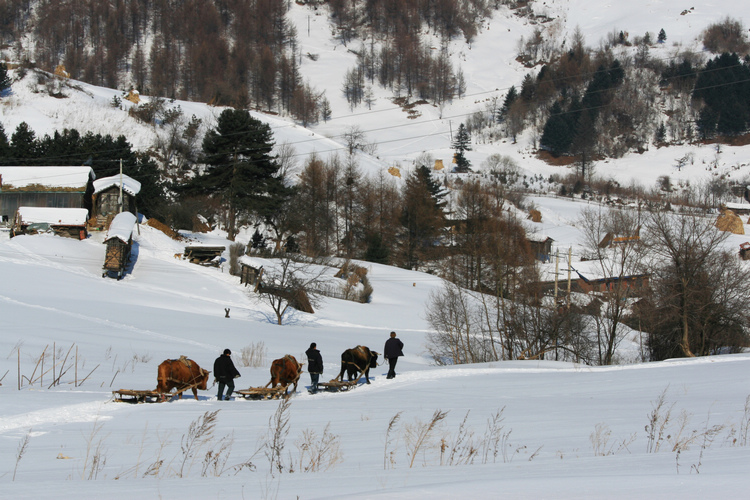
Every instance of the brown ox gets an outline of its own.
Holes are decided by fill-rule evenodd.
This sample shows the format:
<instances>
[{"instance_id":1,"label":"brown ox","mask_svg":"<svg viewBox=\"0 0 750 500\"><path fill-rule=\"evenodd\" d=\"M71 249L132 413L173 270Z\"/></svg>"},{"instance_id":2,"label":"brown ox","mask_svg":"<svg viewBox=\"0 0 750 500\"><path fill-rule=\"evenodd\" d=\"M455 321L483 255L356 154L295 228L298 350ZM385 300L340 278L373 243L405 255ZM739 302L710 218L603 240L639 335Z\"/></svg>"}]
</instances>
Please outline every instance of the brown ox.
<instances>
[{"instance_id":1,"label":"brown ox","mask_svg":"<svg viewBox=\"0 0 750 500\"><path fill-rule=\"evenodd\" d=\"M273 361L270 370L271 380L265 387L271 386L273 388L280 384L285 390L285 394L287 394L288 384L294 384L292 393L296 392L299 379L302 372L302 364L299 363L293 355L285 355L284 357Z\"/></svg>"},{"instance_id":2,"label":"brown ox","mask_svg":"<svg viewBox=\"0 0 750 500\"><path fill-rule=\"evenodd\" d=\"M378 353L365 346L358 346L355 348L348 349L341 354L341 371L334 381L340 379L343 383L343 375L346 370L348 378L350 382L356 377L358 373L360 374L357 380L364 374L367 384L370 384L369 377L369 372L370 368L377 368Z\"/></svg>"},{"instance_id":3,"label":"brown ox","mask_svg":"<svg viewBox=\"0 0 750 500\"><path fill-rule=\"evenodd\" d=\"M159 365L156 391L162 393L168 393L175 389L179 391L179 399L182 399L182 391L191 388L196 400L198 400L197 389L206 390L208 377L210 372L202 368L195 362L181 355L180 359L172 360L166 360Z\"/></svg>"}]
</instances>

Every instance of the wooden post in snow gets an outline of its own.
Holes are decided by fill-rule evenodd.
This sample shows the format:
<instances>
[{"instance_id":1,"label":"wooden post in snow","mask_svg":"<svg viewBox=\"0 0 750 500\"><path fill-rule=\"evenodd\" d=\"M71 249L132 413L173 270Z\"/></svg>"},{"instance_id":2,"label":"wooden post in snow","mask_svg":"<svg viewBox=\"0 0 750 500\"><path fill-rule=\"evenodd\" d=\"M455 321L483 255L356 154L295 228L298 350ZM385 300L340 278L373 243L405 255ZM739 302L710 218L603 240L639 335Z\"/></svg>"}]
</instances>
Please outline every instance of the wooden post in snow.
<instances>
[{"instance_id":1,"label":"wooden post in snow","mask_svg":"<svg viewBox=\"0 0 750 500\"><path fill-rule=\"evenodd\" d=\"M557 249L556 252L556 265L555 269L554 290L554 301L555 307L557 307L558 287L558 283L559 261L559 249Z\"/></svg>"},{"instance_id":2,"label":"wooden post in snow","mask_svg":"<svg viewBox=\"0 0 750 500\"><path fill-rule=\"evenodd\" d=\"M572 247L569 247L568 260L568 270L567 293L567 306L569 309L570 305L571 285L571 267L572 251Z\"/></svg>"}]
</instances>

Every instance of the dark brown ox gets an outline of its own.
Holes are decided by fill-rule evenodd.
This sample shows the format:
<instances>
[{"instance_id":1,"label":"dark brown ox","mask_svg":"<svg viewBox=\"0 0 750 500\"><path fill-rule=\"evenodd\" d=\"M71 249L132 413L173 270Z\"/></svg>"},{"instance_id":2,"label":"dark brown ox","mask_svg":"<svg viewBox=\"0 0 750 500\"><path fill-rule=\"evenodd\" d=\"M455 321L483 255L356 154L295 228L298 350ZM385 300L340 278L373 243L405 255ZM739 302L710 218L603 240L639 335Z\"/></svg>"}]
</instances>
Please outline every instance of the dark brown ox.
<instances>
[{"instance_id":1,"label":"dark brown ox","mask_svg":"<svg viewBox=\"0 0 750 500\"><path fill-rule=\"evenodd\" d=\"M299 363L293 355L285 355L284 357L273 361L270 370L271 380L265 387L271 386L273 388L280 384L285 390L285 394L287 394L288 384L294 384L292 393L296 392L299 379L302 372L302 364Z\"/></svg>"},{"instance_id":2,"label":"dark brown ox","mask_svg":"<svg viewBox=\"0 0 750 500\"><path fill-rule=\"evenodd\" d=\"M194 361L181 355L180 359L170 360L166 360L159 365L158 370L158 383L156 391L162 393L168 393L175 389L179 392L179 399L182 399L182 391L191 388L196 400L198 400L197 390L207 390L207 383L210 372L202 368Z\"/></svg>"},{"instance_id":3,"label":"dark brown ox","mask_svg":"<svg viewBox=\"0 0 750 500\"><path fill-rule=\"evenodd\" d=\"M348 378L350 382L356 378L360 378L364 374L367 384L370 384L369 377L369 372L370 368L377 368L378 353L365 346L358 346L355 348L348 349L341 354L341 370L335 381L340 379L343 383L343 375L346 370Z\"/></svg>"}]
</instances>

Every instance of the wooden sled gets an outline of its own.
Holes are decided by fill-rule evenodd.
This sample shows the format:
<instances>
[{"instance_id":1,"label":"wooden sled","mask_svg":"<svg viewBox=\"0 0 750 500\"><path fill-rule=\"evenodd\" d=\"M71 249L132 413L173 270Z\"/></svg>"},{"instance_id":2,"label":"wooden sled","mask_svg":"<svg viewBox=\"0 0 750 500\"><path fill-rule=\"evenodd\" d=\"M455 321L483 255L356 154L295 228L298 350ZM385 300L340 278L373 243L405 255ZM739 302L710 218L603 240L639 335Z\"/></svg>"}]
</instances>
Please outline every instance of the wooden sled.
<instances>
[{"instance_id":1,"label":"wooden sled","mask_svg":"<svg viewBox=\"0 0 750 500\"><path fill-rule=\"evenodd\" d=\"M330 392L341 392L350 390L354 388L358 385L359 377L357 380L351 381L340 381L336 379L331 380L328 382L318 382L318 390L324 390Z\"/></svg>"},{"instance_id":2,"label":"wooden sled","mask_svg":"<svg viewBox=\"0 0 750 500\"><path fill-rule=\"evenodd\" d=\"M286 391L286 387L278 386L276 388L256 387L251 387L247 389L234 391L235 394L240 394L243 398L251 400L274 399L278 399L284 396Z\"/></svg>"},{"instance_id":3,"label":"wooden sled","mask_svg":"<svg viewBox=\"0 0 750 500\"><path fill-rule=\"evenodd\" d=\"M113 401L117 402L136 403L152 403L165 402L171 395L151 390L133 390L121 389L116 391L112 391L113 395Z\"/></svg>"},{"instance_id":4,"label":"wooden sled","mask_svg":"<svg viewBox=\"0 0 750 500\"><path fill-rule=\"evenodd\" d=\"M116 391L112 391L113 395L113 401L117 402L138 403L156 403L169 401L186 391L190 390L199 384L193 384L191 385L180 389L175 392L163 393L153 390L133 390L121 389Z\"/></svg>"}]
</instances>

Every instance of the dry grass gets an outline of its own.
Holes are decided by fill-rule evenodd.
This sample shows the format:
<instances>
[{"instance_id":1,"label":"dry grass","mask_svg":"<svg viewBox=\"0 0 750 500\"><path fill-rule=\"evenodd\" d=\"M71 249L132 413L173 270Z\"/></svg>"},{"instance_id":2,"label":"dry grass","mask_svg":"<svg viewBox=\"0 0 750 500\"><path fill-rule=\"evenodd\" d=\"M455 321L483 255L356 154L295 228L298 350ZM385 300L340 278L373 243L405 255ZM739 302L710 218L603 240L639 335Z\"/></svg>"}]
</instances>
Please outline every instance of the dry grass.
<instances>
[{"instance_id":1,"label":"dry grass","mask_svg":"<svg viewBox=\"0 0 750 500\"><path fill-rule=\"evenodd\" d=\"M417 455L432 447L431 443L434 433L438 428L440 424L446 417L449 413L436 410L430 420L426 422L422 422L417 420L415 424L406 426L406 434L405 438L407 447L407 454L409 458L409 468L413 467Z\"/></svg>"},{"instance_id":2,"label":"dry grass","mask_svg":"<svg viewBox=\"0 0 750 500\"><path fill-rule=\"evenodd\" d=\"M267 352L268 350L265 346L263 341L259 341L256 343L254 342L249 345L242 348L240 352L240 359L239 364L244 367L252 367L256 368L265 366L267 362Z\"/></svg>"},{"instance_id":3,"label":"dry grass","mask_svg":"<svg viewBox=\"0 0 750 500\"><path fill-rule=\"evenodd\" d=\"M30 429L22 439L18 446L17 451L15 465L13 473L12 481L15 481L18 466L26 451L30 440L31 429Z\"/></svg>"},{"instance_id":4,"label":"dry grass","mask_svg":"<svg viewBox=\"0 0 750 500\"><path fill-rule=\"evenodd\" d=\"M147 220L146 225L154 228L162 232L174 240L179 241L183 239L179 234L168 226L164 224L156 219L151 218Z\"/></svg>"}]
</instances>

